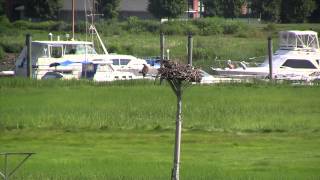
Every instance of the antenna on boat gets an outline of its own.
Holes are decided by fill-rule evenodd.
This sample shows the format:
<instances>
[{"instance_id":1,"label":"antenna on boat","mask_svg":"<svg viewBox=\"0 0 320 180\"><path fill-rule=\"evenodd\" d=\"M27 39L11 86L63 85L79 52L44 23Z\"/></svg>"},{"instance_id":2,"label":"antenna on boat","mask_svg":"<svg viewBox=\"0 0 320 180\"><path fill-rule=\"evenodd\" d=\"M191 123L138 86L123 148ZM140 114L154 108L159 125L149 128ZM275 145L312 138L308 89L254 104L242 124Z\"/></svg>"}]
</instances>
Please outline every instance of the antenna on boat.
<instances>
[{"instance_id":1,"label":"antenna on boat","mask_svg":"<svg viewBox=\"0 0 320 180\"><path fill-rule=\"evenodd\" d=\"M94 43L93 36L96 35L103 50L105 54L108 54L108 52L98 32L96 29L96 28L94 24L95 16L103 16L103 14L98 14L94 13L95 9L95 2L97 2L93 0L92 3L90 10L90 14L87 14L87 10L86 13L86 25L87 23L87 17L91 17L91 23L89 27L89 31L91 34L91 39L92 43Z\"/></svg>"}]
</instances>

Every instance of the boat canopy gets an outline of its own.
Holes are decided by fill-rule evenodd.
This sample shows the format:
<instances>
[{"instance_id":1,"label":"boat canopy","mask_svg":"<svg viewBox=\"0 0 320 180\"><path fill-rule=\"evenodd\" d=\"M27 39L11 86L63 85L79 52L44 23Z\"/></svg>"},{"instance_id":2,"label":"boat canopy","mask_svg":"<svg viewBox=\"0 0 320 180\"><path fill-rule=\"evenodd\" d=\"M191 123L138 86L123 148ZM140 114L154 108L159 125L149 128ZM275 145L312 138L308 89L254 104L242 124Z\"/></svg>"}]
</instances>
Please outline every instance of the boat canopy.
<instances>
[{"instance_id":1,"label":"boat canopy","mask_svg":"<svg viewBox=\"0 0 320 180\"><path fill-rule=\"evenodd\" d=\"M319 49L319 43L318 39L317 32L311 31L282 31L280 32L279 33L279 45L280 49L289 50L314 50Z\"/></svg>"}]
</instances>

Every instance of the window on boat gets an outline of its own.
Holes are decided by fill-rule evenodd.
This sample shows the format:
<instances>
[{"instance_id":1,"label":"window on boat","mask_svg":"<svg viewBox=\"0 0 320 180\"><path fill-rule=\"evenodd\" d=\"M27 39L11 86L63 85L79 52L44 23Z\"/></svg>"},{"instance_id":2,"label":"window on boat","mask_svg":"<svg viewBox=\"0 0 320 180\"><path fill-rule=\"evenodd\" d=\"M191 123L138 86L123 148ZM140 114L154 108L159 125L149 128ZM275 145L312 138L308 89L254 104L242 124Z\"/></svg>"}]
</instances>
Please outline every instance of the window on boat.
<instances>
[{"instance_id":1,"label":"window on boat","mask_svg":"<svg viewBox=\"0 0 320 180\"><path fill-rule=\"evenodd\" d=\"M41 57L48 57L47 46L40 44L32 44L32 59L37 59Z\"/></svg>"},{"instance_id":2,"label":"window on boat","mask_svg":"<svg viewBox=\"0 0 320 180\"><path fill-rule=\"evenodd\" d=\"M62 56L62 46L51 46L50 51L50 53L51 57L56 58L61 58Z\"/></svg>"},{"instance_id":3,"label":"window on boat","mask_svg":"<svg viewBox=\"0 0 320 180\"><path fill-rule=\"evenodd\" d=\"M126 65L131 61L128 59L121 59L120 61L120 65Z\"/></svg>"},{"instance_id":4,"label":"window on boat","mask_svg":"<svg viewBox=\"0 0 320 180\"><path fill-rule=\"evenodd\" d=\"M309 69L316 69L316 68L309 60L293 59L290 59L286 60L284 64L282 66L294 68Z\"/></svg>"},{"instance_id":5,"label":"window on boat","mask_svg":"<svg viewBox=\"0 0 320 180\"><path fill-rule=\"evenodd\" d=\"M104 64L100 64L99 66L98 64L97 71L98 72L112 72L113 71L111 67L108 65Z\"/></svg>"},{"instance_id":6,"label":"window on boat","mask_svg":"<svg viewBox=\"0 0 320 180\"><path fill-rule=\"evenodd\" d=\"M112 59L113 65L117 65L117 67L120 63L119 64L119 59Z\"/></svg>"},{"instance_id":7,"label":"window on boat","mask_svg":"<svg viewBox=\"0 0 320 180\"><path fill-rule=\"evenodd\" d=\"M85 54L96 54L96 52L93 48L93 47L89 45L77 44L68 44L66 45L65 46L65 54L67 55L78 54L76 55Z\"/></svg>"}]
</instances>

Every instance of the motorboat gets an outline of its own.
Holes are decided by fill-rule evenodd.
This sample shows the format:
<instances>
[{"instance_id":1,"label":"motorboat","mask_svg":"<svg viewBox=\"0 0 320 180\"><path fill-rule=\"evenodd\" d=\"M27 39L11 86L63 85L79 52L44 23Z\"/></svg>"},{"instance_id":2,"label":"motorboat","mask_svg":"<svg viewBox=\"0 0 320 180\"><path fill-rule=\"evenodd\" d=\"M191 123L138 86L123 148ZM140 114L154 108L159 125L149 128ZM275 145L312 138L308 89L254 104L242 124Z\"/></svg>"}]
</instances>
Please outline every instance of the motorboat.
<instances>
[{"instance_id":1,"label":"motorboat","mask_svg":"<svg viewBox=\"0 0 320 180\"><path fill-rule=\"evenodd\" d=\"M320 78L319 74L320 70L320 57L319 42L317 33L313 31L280 31L279 34L279 48L272 56L272 72L271 76L275 79L292 80L314 80ZM257 67L248 67L245 61L240 62L237 67L230 61L228 61L225 68L212 68L214 74L232 77L241 78L246 78L250 77L259 78L266 78L270 77L269 70L269 62L267 58L264 63Z\"/></svg>"},{"instance_id":2,"label":"motorboat","mask_svg":"<svg viewBox=\"0 0 320 180\"><path fill-rule=\"evenodd\" d=\"M51 78L58 77L65 79L78 79L82 77L83 67L85 65L97 61L99 62L104 61L106 64L108 60L105 55L100 55L96 53L91 42L81 41L58 41L33 41L31 44L31 51L32 78L39 79L47 79ZM15 68L15 76L27 76L27 47L24 47L18 58L16 59Z\"/></svg>"},{"instance_id":3,"label":"motorboat","mask_svg":"<svg viewBox=\"0 0 320 180\"><path fill-rule=\"evenodd\" d=\"M95 81L101 82L102 81L124 80L143 79L153 79L153 75L149 73L147 76L143 76L142 72L141 72L145 65L146 66L147 66L148 71L152 69L147 63L146 60L134 57L135 56L128 55L110 54L109 53L108 58L111 62L110 64L105 63L101 63L97 65L93 79Z\"/></svg>"},{"instance_id":4,"label":"motorboat","mask_svg":"<svg viewBox=\"0 0 320 180\"><path fill-rule=\"evenodd\" d=\"M107 81L131 79L140 79L144 77L139 72L147 62L143 60L130 55L108 54L98 54L93 47L92 42L80 41L32 41L32 63L32 77L36 79L49 79L53 78L70 79L78 79L82 78L93 79L97 81ZM15 68L15 72L16 76L27 76L27 64L26 60L27 54L27 48L25 47L16 61Z\"/></svg>"}]
</instances>

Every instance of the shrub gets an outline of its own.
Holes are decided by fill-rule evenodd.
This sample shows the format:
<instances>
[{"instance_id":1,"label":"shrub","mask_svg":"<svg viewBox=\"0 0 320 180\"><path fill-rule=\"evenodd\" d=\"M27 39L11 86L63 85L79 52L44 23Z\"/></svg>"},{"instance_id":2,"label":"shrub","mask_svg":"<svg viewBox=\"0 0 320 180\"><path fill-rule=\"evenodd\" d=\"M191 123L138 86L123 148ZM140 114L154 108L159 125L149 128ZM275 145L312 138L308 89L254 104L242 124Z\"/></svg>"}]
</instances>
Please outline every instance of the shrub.
<instances>
[{"instance_id":1,"label":"shrub","mask_svg":"<svg viewBox=\"0 0 320 180\"><path fill-rule=\"evenodd\" d=\"M147 20L141 20L136 17L129 17L124 24L123 29L131 33L137 33L148 32L155 33L159 32L159 24L157 21Z\"/></svg>"},{"instance_id":2,"label":"shrub","mask_svg":"<svg viewBox=\"0 0 320 180\"><path fill-rule=\"evenodd\" d=\"M27 21L21 20L17 20L19 21L15 21L13 24L14 27L21 29L27 29L29 26L29 22Z\"/></svg>"},{"instance_id":3,"label":"shrub","mask_svg":"<svg viewBox=\"0 0 320 180\"><path fill-rule=\"evenodd\" d=\"M121 49L119 45L113 44L114 45L110 45L108 48L108 52L111 53L117 53L121 52Z\"/></svg>"},{"instance_id":4,"label":"shrub","mask_svg":"<svg viewBox=\"0 0 320 180\"><path fill-rule=\"evenodd\" d=\"M177 35L186 34L186 25L187 27L186 23L188 22L175 21L172 21L162 24L160 28L163 33L169 35Z\"/></svg>"},{"instance_id":5,"label":"shrub","mask_svg":"<svg viewBox=\"0 0 320 180\"><path fill-rule=\"evenodd\" d=\"M13 26L20 29L26 29L43 30L47 30L51 31L58 30L65 30L67 29L63 29L69 27L64 22L58 21L49 21L37 22L33 22L22 20L18 20L13 23Z\"/></svg>"},{"instance_id":6,"label":"shrub","mask_svg":"<svg viewBox=\"0 0 320 180\"><path fill-rule=\"evenodd\" d=\"M194 21L194 24L198 27L200 35L213 35L222 34L223 30L223 23L222 19L218 18L203 18L205 19L201 19Z\"/></svg>"},{"instance_id":7,"label":"shrub","mask_svg":"<svg viewBox=\"0 0 320 180\"><path fill-rule=\"evenodd\" d=\"M62 21L61 21L57 22L57 23L53 25L51 30L58 31L70 31L71 29L71 24L66 23Z\"/></svg>"},{"instance_id":8,"label":"shrub","mask_svg":"<svg viewBox=\"0 0 320 180\"><path fill-rule=\"evenodd\" d=\"M103 21L99 23L96 24L96 27L98 31L102 34L106 36L111 35L119 35L123 34L123 31L121 27L119 22L114 20L110 20L108 21Z\"/></svg>"},{"instance_id":9,"label":"shrub","mask_svg":"<svg viewBox=\"0 0 320 180\"><path fill-rule=\"evenodd\" d=\"M2 34L6 35L12 30L8 28L9 27L4 26L0 26L0 34Z\"/></svg>"},{"instance_id":10,"label":"shrub","mask_svg":"<svg viewBox=\"0 0 320 180\"><path fill-rule=\"evenodd\" d=\"M248 28L245 27L247 26L240 22L234 22L230 21L232 22L226 22L223 27L224 29L223 33L226 34L235 34L240 32Z\"/></svg>"},{"instance_id":11,"label":"shrub","mask_svg":"<svg viewBox=\"0 0 320 180\"><path fill-rule=\"evenodd\" d=\"M276 31L276 25L272 23L270 24L269 24L263 29L266 31Z\"/></svg>"},{"instance_id":12,"label":"shrub","mask_svg":"<svg viewBox=\"0 0 320 180\"><path fill-rule=\"evenodd\" d=\"M3 26L7 27L11 27L12 26L9 20L6 16L0 16L0 23L3 28Z\"/></svg>"},{"instance_id":13,"label":"shrub","mask_svg":"<svg viewBox=\"0 0 320 180\"><path fill-rule=\"evenodd\" d=\"M2 61L5 55L5 53L1 45L0 48L0 63Z\"/></svg>"},{"instance_id":14,"label":"shrub","mask_svg":"<svg viewBox=\"0 0 320 180\"><path fill-rule=\"evenodd\" d=\"M0 48L2 45L3 50L8 53L18 53L22 50L23 46L24 45L17 42L9 42L1 41L0 44Z\"/></svg>"}]
</instances>

